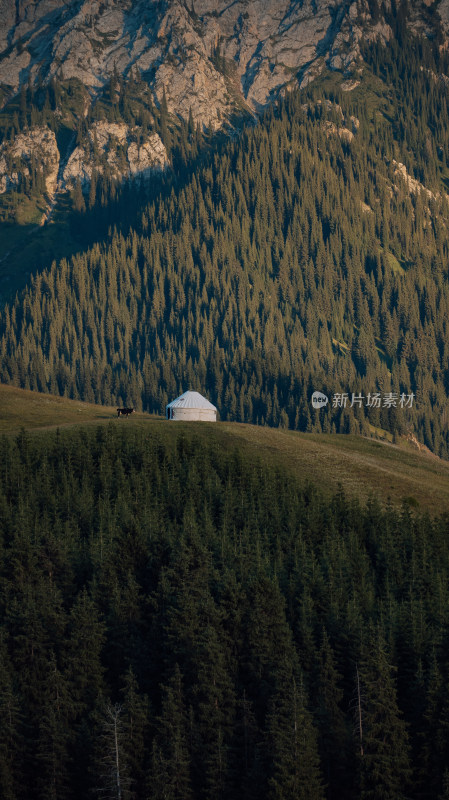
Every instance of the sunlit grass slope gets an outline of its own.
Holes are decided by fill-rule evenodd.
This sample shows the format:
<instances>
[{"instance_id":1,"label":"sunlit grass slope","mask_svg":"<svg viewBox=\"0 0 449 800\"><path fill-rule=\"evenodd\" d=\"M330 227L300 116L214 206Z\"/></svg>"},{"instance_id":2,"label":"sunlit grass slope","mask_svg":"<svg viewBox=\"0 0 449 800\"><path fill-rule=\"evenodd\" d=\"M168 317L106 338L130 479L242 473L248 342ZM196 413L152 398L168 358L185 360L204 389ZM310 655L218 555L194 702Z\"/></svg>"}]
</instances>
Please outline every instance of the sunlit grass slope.
<instances>
[{"instance_id":1,"label":"sunlit grass slope","mask_svg":"<svg viewBox=\"0 0 449 800\"><path fill-rule=\"evenodd\" d=\"M337 491L340 483L348 495L356 495L364 499L374 494L382 503L403 504L432 512L449 511L449 463L429 454L416 452L406 443L395 445L357 436L316 434L306 434L285 430L234 423L168 423L162 418L141 413L127 419L117 419L115 408L95 405L0 385L0 434L16 434L23 428L36 431L78 425L105 423L129 427L140 426L174 446L179 435L198 437L221 449L240 449L245 459L267 461L293 471L300 480L312 482L326 494Z\"/></svg>"},{"instance_id":2,"label":"sunlit grass slope","mask_svg":"<svg viewBox=\"0 0 449 800\"><path fill-rule=\"evenodd\" d=\"M100 422L112 419L116 412L116 408L90 404L51 395L24 390L11 386L0 384L0 434L15 433L24 428L28 430L60 426L77 423L85 423Z\"/></svg>"}]
</instances>

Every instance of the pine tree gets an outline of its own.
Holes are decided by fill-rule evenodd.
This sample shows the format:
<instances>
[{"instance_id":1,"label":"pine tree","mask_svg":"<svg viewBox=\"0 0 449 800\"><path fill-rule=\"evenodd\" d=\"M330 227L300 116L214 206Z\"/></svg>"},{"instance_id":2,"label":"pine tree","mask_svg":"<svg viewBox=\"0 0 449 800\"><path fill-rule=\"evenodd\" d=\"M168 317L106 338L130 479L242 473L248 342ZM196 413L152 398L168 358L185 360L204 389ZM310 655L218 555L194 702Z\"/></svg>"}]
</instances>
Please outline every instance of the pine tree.
<instances>
[{"instance_id":1,"label":"pine tree","mask_svg":"<svg viewBox=\"0 0 449 800\"><path fill-rule=\"evenodd\" d=\"M80 179L79 181L79 177L76 182L75 187L72 194L72 202L74 210L80 213L84 213L86 209L86 205L84 199Z\"/></svg>"},{"instance_id":2,"label":"pine tree","mask_svg":"<svg viewBox=\"0 0 449 800\"><path fill-rule=\"evenodd\" d=\"M360 756L360 797L364 800L406 800L411 777L411 768L409 758L409 745L407 729L397 704L394 669L389 663L385 640L379 630L370 636L363 662L360 667L361 682L364 699L361 705L363 725L362 752Z\"/></svg>"},{"instance_id":3,"label":"pine tree","mask_svg":"<svg viewBox=\"0 0 449 800\"><path fill-rule=\"evenodd\" d=\"M161 714L158 718L156 724L156 733L153 743L149 785L153 797L157 800L189 800L192 796L191 773L191 756L189 744L189 720L183 698L182 677L177 664L170 682L163 689Z\"/></svg>"},{"instance_id":4,"label":"pine tree","mask_svg":"<svg viewBox=\"0 0 449 800\"><path fill-rule=\"evenodd\" d=\"M275 800L322 800L324 796L323 784L320 769L316 734L310 714L307 708L306 697L302 676L292 669L292 664L285 664L278 676L279 683L269 705L267 721L267 747L270 761L268 789L268 798Z\"/></svg>"},{"instance_id":5,"label":"pine tree","mask_svg":"<svg viewBox=\"0 0 449 800\"><path fill-rule=\"evenodd\" d=\"M100 620L98 609L85 589L77 597L70 614L65 662L66 666L65 672L71 685L74 710L77 716L89 710L96 708L98 700L103 695L103 667L101 663L101 652L104 642L104 623Z\"/></svg>"},{"instance_id":6,"label":"pine tree","mask_svg":"<svg viewBox=\"0 0 449 800\"><path fill-rule=\"evenodd\" d=\"M123 697L123 759L132 789L131 796L139 798L145 796L146 780L146 759L147 739L149 724L149 706L148 697L140 693L136 678L131 667L130 667L124 678Z\"/></svg>"},{"instance_id":7,"label":"pine tree","mask_svg":"<svg viewBox=\"0 0 449 800\"><path fill-rule=\"evenodd\" d=\"M25 750L22 731L23 727L23 714L20 707L20 702L17 692L14 687L12 668L8 658L6 645L2 631L0 642L0 795L5 800L15 800L23 790L23 777L21 773L21 758Z\"/></svg>"},{"instance_id":8,"label":"pine tree","mask_svg":"<svg viewBox=\"0 0 449 800\"><path fill-rule=\"evenodd\" d=\"M316 716L319 733L319 747L327 791L328 798L342 796L349 790L345 783L348 767L348 756L349 744L344 712L340 709L343 698L342 677L337 671L334 654L326 631L323 631L322 643L319 654L319 671L318 675Z\"/></svg>"},{"instance_id":9,"label":"pine tree","mask_svg":"<svg viewBox=\"0 0 449 800\"><path fill-rule=\"evenodd\" d=\"M69 760L69 754L71 734L71 705L67 684L58 668L54 654L52 654L48 664L49 670L46 695L42 698L42 712L40 717L36 759L39 766L38 772L34 779L34 783L39 792L41 798L51 800L64 800L68 792L70 783Z\"/></svg>"},{"instance_id":10,"label":"pine tree","mask_svg":"<svg viewBox=\"0 0 449 800\"><path fill-rule=\"evenodd\" d=\"M96 791L107 800L131 800L132 794L132 782L128 774L124 754L125 746L125 737L122 705L107 703L99 715L97 736L95 744L95 763L93 780Z\"/></svg>"}]
</instances>

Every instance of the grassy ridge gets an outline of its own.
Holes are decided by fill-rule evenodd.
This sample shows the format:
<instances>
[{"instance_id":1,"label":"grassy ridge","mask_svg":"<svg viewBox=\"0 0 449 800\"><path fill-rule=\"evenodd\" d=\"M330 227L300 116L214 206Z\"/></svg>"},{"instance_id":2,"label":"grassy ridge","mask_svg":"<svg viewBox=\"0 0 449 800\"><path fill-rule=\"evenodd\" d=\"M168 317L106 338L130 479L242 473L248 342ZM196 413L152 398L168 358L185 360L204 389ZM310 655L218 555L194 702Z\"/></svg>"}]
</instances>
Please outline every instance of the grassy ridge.
<instances>
[{"instance_id":1,"label":"grassy ridge","mask_svg":"<svg viewBox=\"0 0 449 800\"><path fill-rule=\"evenodd\" d=\"M31 391L18 389L12 386L0 385L0 434L17 433L23 428L27 430L42 429L73 424L99 422L110 420L117 413L114 407L98 406L78 401Z\"/></svg>"},{"instance_id":2,"label":"grassy ridge","mask_svg":"<svg viewBox=\"0 0 449 800\"><path fill-rule=\"evenodd\" d=\"M320 487L324 493L333 493L342 485L346 493L367 499L372 493L384 502L389 498L395 506L404 502L435 513L449 510L449 464L431 455L411 450L405 442L398 446L358 436L315 434L305 434L291 431L227 422L211 425L200 423L180 423L169 425L159 417L141 413L126 420L117 420L115 407L100 406L0 385L0 434L17 433L22 428L29 430L45 430L57 427L83 424L108 423L132 426L138 425L153 426L173 444L180 432L202 438L214 439L217 446L227 449L244 447L247 455L287 467L303 480L308 480Z\"/></svg>"}]
</instances>

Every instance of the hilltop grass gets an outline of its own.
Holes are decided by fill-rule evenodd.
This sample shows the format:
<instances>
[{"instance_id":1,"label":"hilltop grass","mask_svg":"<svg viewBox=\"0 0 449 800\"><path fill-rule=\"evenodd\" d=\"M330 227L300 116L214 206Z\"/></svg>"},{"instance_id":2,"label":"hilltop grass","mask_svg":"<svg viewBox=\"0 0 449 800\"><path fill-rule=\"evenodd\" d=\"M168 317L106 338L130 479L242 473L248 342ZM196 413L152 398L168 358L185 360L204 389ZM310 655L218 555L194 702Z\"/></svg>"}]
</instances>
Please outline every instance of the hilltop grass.
<instances>
[{"instance_id":1,"label":"hilltop grass","mask_svg":"<svg viewBox=\"0 0 449 800\"><path fill-rule=\"evenodd\" d=\"M15 387L0 385L0 434L16 434L23 428L30 431L46 431L57 428L97 424L117 424L129 427L140 426L152 430L173 446L180 434L214 442L219 449L244 449L246 457L255 460L260 459L288 469L297 475L299 480L314 483L326 496L335 493L341 485L348 496L359 496L363 501L374 495L384 504L390 501L392 505L405 505L434 513L449 511L449 464L430 454L414 451L406 441L398 445L358 436L322 434L306 434L280 429L226 422L214 424L202 423L184 423L168 424L163 418L139 412L128 419L117 419L115 407L94 405L78 401L19 389Z\"/></svg>"},{"instance_id":2,"label":"hilltop grass","mask_svg":"<svg viewBox=\"0 0 449 800\"><path fill-rule=\"evenodd\" d=\"M246 446L258 451L263 459L268 458L295 471L299 477L317 485L326 494L335 493L341 484L346 494L355 495L365 500L374 495L383 503L390 501L394 505L405 504L438 513L449 510L449 464L430 454L411 451L407 444L397 446L360 436L339 434L308 434L283 430L223 423L224 431L236 441L245 442Z\"/></svg>"},{"instance_id":3,"label":"hilltop grass","mask_svg":"<svg viewBox=\"0 0 449 800\"><path fill-rule=\"evenodd\" d=\"M83 423L103 422L111 420L116 413L115 407L100 406L56 396L20 389L12 386L0 385L0 434L16 434L23 428L30 430L44 429Z\"/></svg>"}]
</instances>

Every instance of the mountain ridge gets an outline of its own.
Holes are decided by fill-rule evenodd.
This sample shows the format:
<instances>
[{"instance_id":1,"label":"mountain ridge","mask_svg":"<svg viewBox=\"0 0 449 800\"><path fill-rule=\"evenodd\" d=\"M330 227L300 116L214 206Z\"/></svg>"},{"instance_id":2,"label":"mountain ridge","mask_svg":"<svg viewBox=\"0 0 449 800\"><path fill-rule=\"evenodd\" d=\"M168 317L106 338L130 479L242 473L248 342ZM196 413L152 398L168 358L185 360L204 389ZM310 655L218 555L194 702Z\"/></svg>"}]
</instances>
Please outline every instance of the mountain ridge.
<instances>
[{"instance_id":1,"label":"mountain ridge","mask_svg":"<svg viewBox=\"0 0 449 800\"><path fill-rule=\"evenodd\" d=\"M187 385L203 386L227 419L326 432L367 432L369 424L404 435L408 429L437 454L446 458L449 451L447 346L444 319L449 300L447 282L447 199L433 189L442 183L435 160L428 158L426 129L417 140L421 157L412 156L421 185L432 188L433 197L413 189L396 165L401 163L408 171L418 130L413 120L404 125L401 148L394 134L403 109L391 103L371 110L359 104L359 89L341 96L341 104L319 102L293 92L256 126L248 126L240 138L227 142L184 182L167 184L167 191L145 209L126 235L117 231L107 240L35 277L22 297L9 305L0 316L1 379L19 386L155 411ZM330 396L343 391L350 400L352 394L414 393L419 402L408 410L370 406L312 409L309 398L317 387ZM432 79L415 64L415 71L407 75L409 106L428 103L429 124L435 123L433 149L438 141L446 153L449 128L438 104L445 94L428 95ZM103 211L102 202L97 202L93 219ZM380 68L396 69L394 58ZM346 128L352 118L355 133Z\"/></svg>"},{"instance_id":2,"label":"mountain ridge","mask_svg":"<svg viewBox=\"0 0 449 800\"><path fill-rule=\"evenodd\" d=\"M331 3L326 0L298 4L292 0L239 0L233 3L198 0L190 5L179 0L148 5L140 0L93 2L86 0L68 4L59 0L36 4L22 0L16 16L7 0L2 1L0 12L6 22L0 60L0 82L8 93L16 93L23 84L35 85L54 77L61 80L78 79L87 87L93 99L116 72L125 77L135 70L146 75L156 101L160 102L165 88L169 112L188 118L190 108L195 120L218 129L234 105L233 92L237 87L239 98L253 113L265 108L286 86L305 85L326 66L357 76L362 62L359 45L361 38L389 40L393 32L376 5L363 0ZM423 30L422 4L416 4L414 27Z\"/></svg>"},{"instance_id":3,"label":"mountain ridge","mask_svg":"<svg viewBox=\"0 0 449 800\"><path fill-rule=\"evenodd\" d=\"M34 161L48 195L41 223L48 221L54 193L74 189L78 181L87 192L93 171L117 180L141 175L150 181L153 164L157 170L170 162L170 154L152 145L151 134L162 135L162 145L169 150L170 126L184 124L212 132L224 128L231 133L234 116L256 116L287 91L308 85L328 71L342 75L341 91L352 92L365 78L364 46L380 41L385 45L395 37L395 15L403 14L405 28L443 48L448 46L449 0L443 0L430 10L425 3L415 2L394 11L389 1L380 7L377 0L353 0L297 3L292 0L238 0L230 4L200 0L190 3L177 0L148 4L138 0L100 2L96 0L80 0L70 3L54 0L37 4L23 0L13 9L7 0L0 0L0 15L6 20L0 45L0 95L5 114L0 123L0 194L30 179ZM55 184L51 163L64 157L59 142L52 142L52 153L42 153L42 127L56 132L68 130L76 134L76 142L66 154L66 171ZM99 152L92 145L98 125L128 125L127 141L141 146L137 154L124 153L121 165L115 155L117 142L121 147L123 135L109 137ZM83 205L78 189L77 208Z\"/></svg>"}]
</instances>

